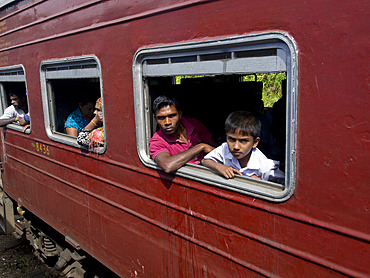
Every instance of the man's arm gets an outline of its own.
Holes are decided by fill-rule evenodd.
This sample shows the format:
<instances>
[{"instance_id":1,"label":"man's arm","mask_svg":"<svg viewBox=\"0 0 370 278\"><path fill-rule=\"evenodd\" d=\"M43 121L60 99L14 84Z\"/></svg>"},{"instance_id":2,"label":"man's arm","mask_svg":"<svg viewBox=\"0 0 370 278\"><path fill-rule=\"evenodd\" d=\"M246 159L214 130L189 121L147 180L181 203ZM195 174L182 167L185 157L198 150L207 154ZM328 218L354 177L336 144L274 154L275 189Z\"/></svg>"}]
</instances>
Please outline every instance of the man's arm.
<instances>
[{"instance_id":1,"label":"man's arm","mask_svg":"<svg viewBox=\"0 0 370 278\"><path fill-rule=\"evenodd\" d=\"M17 117L10 117L12 118L4 119L0 119L0 127L2 127L15 121Z\"/></svg>"},{"instance_id":2,"label":"man's arm","mask_svg":"<svg viewBox=\"0 0 370 278\"><path fill-rule=\"evenodd\" d=\"M19 118L19 122L21 126L24 126L28 124L25 120L24 118L20 117Z\"/></svg>"},{"instance_id":3,"label":"man's arm","mask_svg":"<svg viewBox=\"0 0 370 278\"><path fill-rule=\"evenodd\" d=\"M23 128L23 132L26 132L27 129L30 128L30 124L26 124Z\"/></svg>"},{"instance_id":4,"label":"man's arm","mask_svg":"<svg viewBox=\"0 0 370 278\"><path fill-rule=\"evenodd\" d=\"M238 170L230 166L226 166L215 161L211 159L203 159L202 162L203 165L211 169L214 169L226 178L228 179L236 177L235 176L235 174L242 175Z\"/></svg>"},{"instance_id":5,"label":"man's arm","mask_svg":"<svg viewBox=\"0 0 370 278\"><path fill-rule=\"evenodd\" d=\"M30 126L29 122L26 121L25 118L20 117L19 120L20 125L23 126L23 132L26 132L27 129L31 127Z\"/></svg>"},{"instance_id":6,"label":"man's arm","mask_svg":"<svg viewBox=\"0 0 370 278\"><path fill-rule=\"evenodd\" d=\"M155 161L166 173L170 173L175 171L184 165L189 161L195 157L197 155L203 151L207 153L213 150L215 148L205 143L200 143L185 151L171 156L168 152L164 152L160 153L155 157Z\"/></svg>"}]
</instances>

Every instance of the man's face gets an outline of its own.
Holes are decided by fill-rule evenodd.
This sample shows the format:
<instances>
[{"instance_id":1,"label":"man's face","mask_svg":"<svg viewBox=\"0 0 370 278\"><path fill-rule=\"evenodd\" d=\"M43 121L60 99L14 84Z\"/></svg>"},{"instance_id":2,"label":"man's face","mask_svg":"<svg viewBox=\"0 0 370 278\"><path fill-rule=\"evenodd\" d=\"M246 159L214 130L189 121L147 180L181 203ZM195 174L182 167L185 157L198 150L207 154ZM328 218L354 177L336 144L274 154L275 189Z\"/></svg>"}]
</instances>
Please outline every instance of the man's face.
<instances>
[{"instance_id":1,"label":"man's face","mask_svg":"<svg viewBox=\"0 0 370 278\"><path fill-rule=\"evenodd\" d=\"M178 129L182 115L177 109L173 106L168 105L168 106L163 107L156 112L155 118L161 129L165 134L171 135L175 133Z\"/></svg>"},{"instance_id":2,"label":"man's face","mask_svg":"<svg viewBox=\"0 0 370 278\"><path fill-rule=\"evenodd\" d=\"M10 96L10 100L12 105L16 108L18 108L22 106L23 104L23 103L22 99L17 96Z\"/></svg>"},{"instance_id":3,"label":"man's face","mask_svg":"<svg viewBox=\"0 0 370 278\"><path fill-rule=\"evenodd\" d=\"M226 133L226 138L229 150L234 157L239 160L246 159L250 160L249 159L249 155L252 149L258 146L259 138L258 136L255 140L252 136L241 134L238 129L234 131L235 132L230 131Z\"/></svg>"}]
</instances>

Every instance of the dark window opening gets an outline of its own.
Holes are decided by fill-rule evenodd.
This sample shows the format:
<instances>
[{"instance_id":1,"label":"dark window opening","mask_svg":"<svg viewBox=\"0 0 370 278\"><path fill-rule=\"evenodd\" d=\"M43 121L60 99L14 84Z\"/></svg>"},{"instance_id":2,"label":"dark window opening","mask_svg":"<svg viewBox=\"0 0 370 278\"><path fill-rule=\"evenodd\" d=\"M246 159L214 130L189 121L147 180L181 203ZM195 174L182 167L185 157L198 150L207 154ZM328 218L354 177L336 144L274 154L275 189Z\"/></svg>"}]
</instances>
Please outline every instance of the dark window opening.
<instances>
[{"instance_id":1,"label":"dark window opening","mask_svg":"<svg viewBox=\"0 0 370 278\"><path fill-rule=\"evenodd\" d=\"M45 61L41 63L41 85L45 118L45 126L48 137L53 140L79 148L87 148L78 144L77 139L79 132L93 121L96 101L99 97L102 97L102 84L100 66L98 59L94 56L88 56L68 58L59 60ZM98 150L99 153L104 153L105 147ZM99 124L94 127L101 127ZM70 120L66 121L70 115ZM104 109L102 113L104 116Z\"/></svg>"},{"instance_id":2,"label":"dark window opening","mask_svg":"<svg viewBox=\"0 0 370 278\"><path fill-rule=\"evenodd\" d=\"M224 124L227 117L231 112L238 111L249 111L259 116L262 124L261 139L258 147L268 158L280 161L280 169L285 172L285 99L285 94L281 97L282 92L286 91L286 79L282 80L279 85L275 82L274 86L282 88L281 91L277 91L269 97L274 98L276 94L280 94L280 99L275 103L273 107L265 107L263 100L264 88L270 84L262 81L245 81L244 75L214 75L212 76L199 76L195 77L189 76L179 77L175 77L175 83L173 78L163 77L154 77L148 78L148 83L149 95L152 103L155 98L162 94L174 96L179 100L183 111L183 116L189 118L196 118L202 122L212 134L220 146L226 140L225 135ZM151 136L158 130L154 117L151 117Z\"/></svg>"},{"instance_id":3,"label":"dark window opening","mask_svg":"<svg viewBox=\"0 0 370 278\"><path fill-rule=\"evenodd\" d=\"M238 58L256 57L275 56L277 55L277 50L275 49L265 49L263 50L257 50L241 51L235 52L235 56Z\"/></svg>"},{"instance_id":4,"label":"dark window opening","mask_svg":"<svg viewBox=\"0 0 370 278\"><path fill-rule=\"evenodd\" d=\"M223 60L231 59L231 53L217 53L215 54L205 54L200 56L200 60L203 61L221 60Z\"/></svg>"},{"instance_id":5,"label":"dark window opening","mask_svg":"<svg viewBox=\"0 0 370 278\"><path fill-rule=\"evenodd\" d=\"M54 121L51 122L52 128L55 132L66 133L65 127L65 123L69 115L75 110L79 107L79 103L83 99L88 99L92 101L96 101L100 96L100 85L99 78L87 78L83 79L54 79L48 81L48 86L51 94L52 94L51 98L53 101L54 111Z\"/></svg>"},{"instance_id":6,"label":"dark window opening","mask_svg":"<svg viewBox=\"0 0 370 278\"><path fill-rule=\"evenodd\" d=\"M149 59L145 62L148 64L167 64L169 62L168 58L163 58L165 59Z\"/></svg>"},{"instance_id":7,"label":"dark window opening","mask_svg":"<svg viewBox=\"0 0 370 278\"><path fill-rule=\"evenodd\" d=\"M171 63L177 63L192 62L196 62L197 60L197 56L186 56L184 57L177 57L171 58Z\"/></svg>"},{"instance_id":8,"label":"dark window opening","mask_svg":"<svg viewBox=\"0 0 370 278\"><path fill-rule=\"evenodd\" d=\"M5 103L5 108L11 105L10 100L10 93L14 93L18 95L22 95L26 97L26 100L27 102L26 86L25 82L2 82L1 84L3 88L5 94L4 105Z\"/></svg>"},{"instance_id":9,"label":"dark window opening","mask_svg":"<svg viewBox=\"0 0 370 278\"><path fill-rule=\"evenodd\" d=\"M22 109L25 114L29 112L27 93L26 84L25 74L24 70L22 66L10 66L12 67L0 68L0 80L1 102L1 107L2 111L1 116L6 111L4 110L12 105L10 98L11 95L17 95L25 102L22 104L19 102L19 109ZM20 126L19 122L14 122L10 124L9 123L8 127L15 130L23 132L23 126ZM24 132L26 133L30 133L30 129L25 129ZM7 110L8 112L11 110ZM4 116L5 118L8 116Z\"/></svg>"}]
</instances>

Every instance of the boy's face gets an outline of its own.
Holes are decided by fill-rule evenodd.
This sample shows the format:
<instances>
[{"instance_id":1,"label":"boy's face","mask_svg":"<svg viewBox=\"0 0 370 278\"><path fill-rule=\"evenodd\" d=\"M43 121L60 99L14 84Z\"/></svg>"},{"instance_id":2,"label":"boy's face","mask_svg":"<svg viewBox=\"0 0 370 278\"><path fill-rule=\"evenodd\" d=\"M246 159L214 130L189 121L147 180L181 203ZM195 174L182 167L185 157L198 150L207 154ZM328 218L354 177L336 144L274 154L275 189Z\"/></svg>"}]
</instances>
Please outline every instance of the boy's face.
<instances>
[{"instance_id":1,"label":"boy's face","mask_svg":"<svg viewBox=\"0 0 370 278\"><path fill-rule=\"evenodd\" d=\"M253 137L249 135L245 135L239 132L238 128L237 130L233 131L230 131L226 133L226 138L229 150L234 157L239 160L241 160L245 159L249 160L251 150L257 147L260 138L253 139Z\"/></svg>"}]
</instances>

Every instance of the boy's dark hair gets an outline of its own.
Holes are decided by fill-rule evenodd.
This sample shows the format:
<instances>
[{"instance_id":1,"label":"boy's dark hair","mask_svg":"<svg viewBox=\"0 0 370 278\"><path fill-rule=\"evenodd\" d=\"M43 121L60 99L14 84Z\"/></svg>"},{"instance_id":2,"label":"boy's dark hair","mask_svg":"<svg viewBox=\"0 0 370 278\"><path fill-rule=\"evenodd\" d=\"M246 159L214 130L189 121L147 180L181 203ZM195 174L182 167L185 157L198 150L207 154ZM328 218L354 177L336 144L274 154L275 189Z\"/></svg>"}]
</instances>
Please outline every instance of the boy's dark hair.
<instances>
[{"instance_id":1,"label":"boy's dark hair","mask_svg":"<svg viewBox=\"0 0 370 278\"><path fill-rule=\"evenodd\" d=\"M225 131L226 133L231 132L229 131L234 132L238 129L243 135L251 136L255 139L260 136L261 128L261 123L260 121L255 115L248 111L235 111L230 114L227 118L225 122Z\"/></svg>"},{"instance_id":2,"label":"boy's dark hair","mask_svg":"<svg viewBox=\"0 0 370 278\"><path fill-rule=\"evenodd\" d=\"M164 107L173 105L178 111L181 111L180 107L179 102L176 98L164 95L160 95L154 100L152 109L154 115L157 111Z\"/></svg>"}]
</instances>

